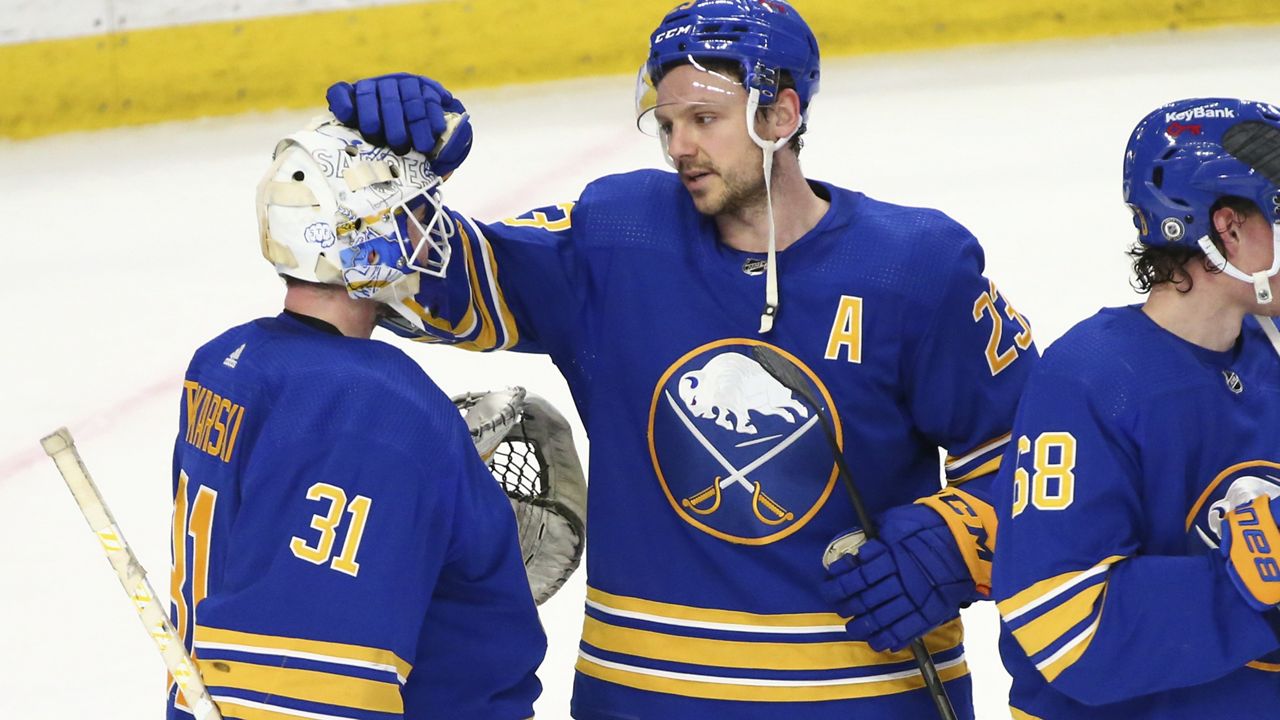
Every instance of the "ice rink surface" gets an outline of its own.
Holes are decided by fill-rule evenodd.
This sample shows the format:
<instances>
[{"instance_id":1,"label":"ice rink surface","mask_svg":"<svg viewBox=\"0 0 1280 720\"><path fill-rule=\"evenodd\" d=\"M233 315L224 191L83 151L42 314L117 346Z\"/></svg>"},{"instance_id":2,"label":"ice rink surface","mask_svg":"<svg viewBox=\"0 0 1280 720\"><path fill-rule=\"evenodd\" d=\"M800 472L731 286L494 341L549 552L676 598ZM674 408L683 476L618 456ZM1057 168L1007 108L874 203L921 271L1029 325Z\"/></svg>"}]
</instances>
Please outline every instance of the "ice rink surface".
<instances>
[{"instance_id":1,"label":"ice rink surface","mask_svg":"<svg viewBox=\"0 0 1280 720\"><path fill-rule=\"evenodd\" d=\"M0 206L12 270L0 289L5 343L0 356L0 591L0 718L33 720L87 717L136 720L163 716L164 667L38 440L61 424L69 426L122 528L163 596L168 588L171 447L177 419L181 375L193 348L232 325L279 311L284 288L258 254L253 192L276 140L301 126L314 112L246 116L0 144ZM988 252L988 274L1033 325L1041 348L1099 307L1134 302L1124 250L1135 236L1120 194L1121 155L1130 130L1146 112L1171 99L1196 96L1237 96L1279 102L1280 57L1275 29L1226 29L827 61L802 160L806 174L898 203L939 207L972 229ZM591 178L640 167L663 167L657 143L633 129L631 77L607 78L463 93L477 134L472 157L446 186L446 202L483 220L494 220L545 204L573 199ZM401 343L448 393L520 384L549 398L576 421L564 382L546 358L512 354L474 355ZM566 718L584 591L581 572L541 610L551 640L538 716ZM994 610L988 605L967 610L969 655L981 718L1006 718L1007 679L996 655Z\"/></svg>"}]
</instances>

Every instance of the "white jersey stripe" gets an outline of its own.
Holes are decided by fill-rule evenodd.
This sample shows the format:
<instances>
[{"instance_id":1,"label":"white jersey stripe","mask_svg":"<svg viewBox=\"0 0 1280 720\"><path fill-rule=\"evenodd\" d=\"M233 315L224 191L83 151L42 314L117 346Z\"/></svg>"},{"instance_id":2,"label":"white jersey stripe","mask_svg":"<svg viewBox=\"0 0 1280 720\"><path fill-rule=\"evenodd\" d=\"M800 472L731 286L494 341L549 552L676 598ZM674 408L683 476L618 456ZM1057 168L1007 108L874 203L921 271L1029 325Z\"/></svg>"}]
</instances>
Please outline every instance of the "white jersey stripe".
<instances>
[{"instance_id":1,"label":"white jersey stripe","mask_svg":"<svg viewBox=\"0 0 1280 720\"><path fill-rule=\"evenodd\" d=\"M580 650L578 655L586 661L604 667L621 671L671 679L706 683L768 687L810 687L850 685L891 681L910 678L920 675L920 671L914 668L909 670L868 676L811 680L778 680L757 678L716 676L668 671L629 665L600 659ZM956 658L936 665L937 670L941 671L959 665L965 661L963 654Z\"/></svg>"},{"instance_id":2,"label":"white jersey stripe","mask_svg":"<svg viewBox=\"0 0 1280 720\"><path fill-rule=\"evenodd\" d=\"M796 635L845 632L845 625L779 626L738 624L673 618L652 614L614 608L592 599L586 599L587 606L611 615L661 624L686 627L734 632L765 634L785 634Z\"/></svg>"},{"instance_id":3,"label":"white jersey stripe","mask_svg":"<svg viewBox=\"0 0 1280 720\"><path fill-rule=\"evenodd\" d=\"M1063 594L1087 580L1107 571L1112 563L1102 563L1081 573L1075 578L1040 597L1015 611L1004 616L1004 621L1009 622L1038 607Z\"/></svg>"},{"instance_id":4,"label":"white jersey stripe","mask_svg":"<svg viewBox=\"0 0 1280 720\"><path fill-rule=\"evenodd\" d=\"M235 644L204 641L198 641L194 644L196 649L221 650L259 655L291 657L338 665L357 667L388 673L396 676L401 684L405 683L407 679L399 674L395 666L348 658L324 655L302 651L277 648L267 648Z\"/></svg>"}]
</instances>

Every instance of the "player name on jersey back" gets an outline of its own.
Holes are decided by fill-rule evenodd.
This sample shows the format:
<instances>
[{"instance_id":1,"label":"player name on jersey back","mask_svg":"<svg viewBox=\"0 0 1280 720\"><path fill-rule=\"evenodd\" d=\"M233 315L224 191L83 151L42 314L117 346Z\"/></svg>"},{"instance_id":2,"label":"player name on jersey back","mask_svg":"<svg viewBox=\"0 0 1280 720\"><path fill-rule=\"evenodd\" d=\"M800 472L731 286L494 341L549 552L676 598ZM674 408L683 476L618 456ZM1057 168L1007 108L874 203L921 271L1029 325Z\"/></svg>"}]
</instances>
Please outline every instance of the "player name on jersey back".
<instances>
[{"instance_id":1,"label":"player name on jersey back","mask_svg":"<svg viewBox=\"0 0 1280 720\"><path fill-rule=\"evenodd\" d=\"M230 462L245 410L243 406L192 380L184 380L185 395L186 425L185 441L199 450L220 459L224 463Z\"/></svg>"}]
</instances>

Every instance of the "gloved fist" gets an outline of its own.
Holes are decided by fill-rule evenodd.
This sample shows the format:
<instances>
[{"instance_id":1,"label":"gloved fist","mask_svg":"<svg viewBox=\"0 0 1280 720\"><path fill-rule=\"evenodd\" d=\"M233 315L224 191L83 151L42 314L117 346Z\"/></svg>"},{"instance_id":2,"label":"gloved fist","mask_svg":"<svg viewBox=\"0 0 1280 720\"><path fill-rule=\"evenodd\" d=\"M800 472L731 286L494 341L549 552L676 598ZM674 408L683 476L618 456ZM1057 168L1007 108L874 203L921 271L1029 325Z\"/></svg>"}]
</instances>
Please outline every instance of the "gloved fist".
<instances>
[{"instance_id":1,"label":"gloved fist","mask_svg":"<svg viewBox=\"0 0 1280 720\"><path fill-rule=\"evenodd\" d=\"M436 81L426 77L403 73L394 73L360 80L355 83L339 82L329 87L326 96L330 110L340 122L359 131L370 142L388 147L399 155L414 150L425 154L432 162L432 170L441 176L448 175L464 161L470 150L472 139L472 131L464 105Z\"/></svg>"},{"instance_id":2,"label":"gloved fist","mask_svg":"<svg viewBox=\"0 0 1280 720\"><path fill-rule=\"evenodd\" d=\"M1280 529L1277 525L1277 518L1280 514L1280 497L1272 499L1264 495L1236 507L1227 514L1222 525L1222 541L1220 549L1226 560L1228 574L1237 589L1251 606L1260 611L1267 611L1280 605Z\"/></svg>"},{"instance_id":3,"label":"gloved fist","mask_svg":"<svg viewBox=\"0 0 1280 720\"><path fill-rule=\"evenodd\" d=\"M867 642L876 651L901 650L913 640L956 616L961 606L978 598L977 589L952 534L939 514L924 505L909 505L891 509L881 517L880 538L867 541L853 554L842 554L834 558L827 569L828 575L821 588L823 596L844 617L852 617L845 625L850 639Z\"/></svg>"}]
</instances>

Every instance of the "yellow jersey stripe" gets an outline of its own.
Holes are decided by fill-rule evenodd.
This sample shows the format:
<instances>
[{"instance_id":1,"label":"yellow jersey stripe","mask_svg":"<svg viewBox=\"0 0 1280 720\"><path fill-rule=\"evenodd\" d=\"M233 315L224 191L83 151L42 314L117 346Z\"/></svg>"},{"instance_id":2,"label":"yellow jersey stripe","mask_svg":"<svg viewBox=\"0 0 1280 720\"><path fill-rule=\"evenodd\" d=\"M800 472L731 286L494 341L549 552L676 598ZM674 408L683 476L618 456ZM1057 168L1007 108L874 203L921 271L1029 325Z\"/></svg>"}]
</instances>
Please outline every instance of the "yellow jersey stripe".
<instances>
[{"instance_id":1,"label":"yellow jersey stripe","mask_svg":"<svg viewBox=\"0 0 1280 720\"><path fill-rule=\"evenodd\" d=\"M500 321L506 340L502 346L496 349L507 349L518 343L519 333L514 317L506 303L505 296L498 281L498 272L491 245L483 232L468 219L479 240L479 245L487 272L486 277L491 297ZM569 212L566 208L564 221L566 230L569 225ZM567 208L571 209L573 204L569 203Z\"/></svg>"},{"instance_id":2,"label":"yellow jersey stripe","mask_svg":"<svg viewBox=\"0 0 1280 720\"><path fill-rule=\"evenodd\" d=\"M1105 588L1106 583L1101 583L1087 588L1069 600L1060 604L1052 610L1012 632L1028 656L1034 656L1059 639L1093 612L1095 601Z\"/></svg>"},{"instance_id":3,"label":"yellow jersey stripe","mask_svg":"<svg viewBox=\"0 0 1280 720\"><path fill-rule=\"evenodd\" d=\"M600 659L580 651L576 670L590 677L637 689L706 699L763 702L805 702L881 696L923 688L924 681L917 669L865 677L805 681L711 676L667 671L632 666ZM969 674L965 659L961 657L936 666L944 682Z\"/></svg>"},{"instance_id":4,"label":"yellow jersey stripe","mask_svg":"<svg viewBox=\"0 0 1280 720\"><path fill-rule=\"evenodd\" d=\"M1110 566L1126 557L1117 555L1106 558L1090 569L1065 573L1036 583L1019 593L998 603L997 607L1001 615L1007 623L1068 591L1073 587L1107 570Z\"/></svg>"},{"instance_id":5,"label":"yellow jersey stripe","mask_svg":"<svg viewBox=\"0 0 1280 720\"><path fill-rule=\"evenodd\" d=\"M1254 661L1247 663L1246 667L1266 672L1280 673L1280 664L1261 662L1263 661Z\"/></svg>"},{"instance_id":6,"label":"yellow jersey stripe","mask_svg":"<svg viewBox=\"0 0 1280 720\"><path fill-rule=\"evenodd\" d=\"M449 335L454 337L463 336L472 331L477 321L474 306L468 306L466 315L462 318L456 327L443 318L438 318L434 316L412 298L405 298L401 302L423 320L424 324Z\"/></svg>"},{"instance_id":7,"label":"yellow jersey stripe","mask_svg":"<svg viewBox=\"0 0 1280 720\"><path fill-rule=\"evenodd\" d=\"M1041 720L1041 718L1032 715L1010 706L1010 712L1013 720Z\"/></svg>"},{"instance_id":8,"label":"yellow jersey stripe","mask_svg":"<svg viewBox=\"0 0 1280 720\"><path fill-rule=\"evenodd\" d=\"M479 335L472 341L457 343L458 347L469 350L486 351L495 348L497 334L493 319L490 313L485 300L474 253L469 250L465 254L466 263L472 295L472 304L478 311L480 318ZM463 245L470 248L471 237L464 227L457 227Z\"/></svg>"},{"instance_id":9,"label":"yellow jersey stripe","mask_svg":"<svg viewBox=\"0 0 1280 720\"><path fill-rule=\"evenodd\" d=\"M588 586L587 605L604 613L664 624L748 632L796 634L834 632L844 632L845 619L834 613L762 614L686 606L611 594Z\"/></svg>"},{"instance_id":10,"label":"yellow jersey stripe","mask_svg":"<svg viewBox=\"0 0 1280 720\"><path fill-rule=\"evenodd\" d=\"M403 683L412 669L412 665L400 658L393 652L383 649L338 643L256 634L197 625L195 642L196 648L221 649L249 653L294 657L335 664L356 666L395 673Z\"/></svg>"},{"instance_id":11,"label":"yellow jersey stripe","mask_svg":"<svg viewBox=\"0 0 1280 720\"><path fill-rule=\"evenodd\" d=\"M262 665L226 660L200 662L200 670L207 685L264 693L269 696L279 696L367 711L403 714L403 701L398 684L352 677L314 670Z\"/></svg>"},{"instance_id":12,"label":"yellow jersey stripe","mask_svg":"<svg viewBox=\"0 0 1280 720\"><path fill-rule=\"evenodd\" d=\"M668 662L730 668L789 671L846 669L911 661L913 654L907 650L891 653L881 653L871 649L866 643L850 641L822 642L764 642L734 641L676 636L658 632L615 626L588 616L585 621L582 639L589 645L611 652ZM953 649L961 643L962 629L959 621L954 621L931 633L926 640L931 653Z\"/></svg>"},{"instance_id":13,"label":"yellow jersey stripe","mask_svg":"<svg viewBox=\"0 0 1280 720\"><path fill-rule=\"evenodd\" d=\"M1102 618L1102 613L1100 610L1093 623L1052 655L1035 666L1050 683L1080 658L1087 649ZM1105 603L1105 592L1103 592L1103 602Z\"/></svg>"}]
</instances>

